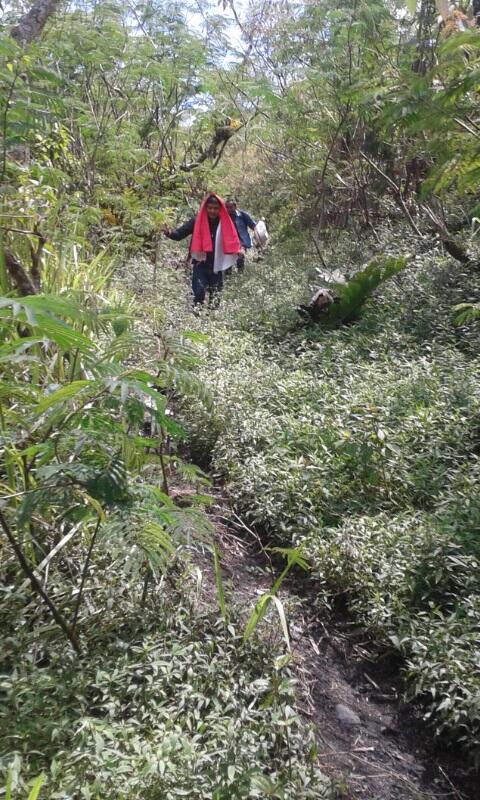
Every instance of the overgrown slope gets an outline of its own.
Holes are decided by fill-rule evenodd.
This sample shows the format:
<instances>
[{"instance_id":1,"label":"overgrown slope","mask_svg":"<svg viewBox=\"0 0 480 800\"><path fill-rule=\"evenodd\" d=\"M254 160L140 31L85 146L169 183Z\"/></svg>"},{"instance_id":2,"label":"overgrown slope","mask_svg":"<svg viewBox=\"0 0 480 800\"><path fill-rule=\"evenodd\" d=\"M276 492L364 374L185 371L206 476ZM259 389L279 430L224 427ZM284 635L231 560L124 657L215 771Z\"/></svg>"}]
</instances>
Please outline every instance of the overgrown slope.
<instances>
[{"instance_id":1,"label":"overgrown slope","mask_svg":"<svg viewBox=\"0 0 480 800\"><path fill-rule=\"evenodd\" d=\"M302 545L312 561L314 577L328 594L342 594L379 641L403 654L409 695L422 698L437 733L459 741L475 759L480 744L479 625L480 497L478 491L479 404L478 357L480 330L475 324L458 330L453 326L452 305L467 297L478 298L480 282L477 272L463 272L434 248L429 253L409 252L409 267L376 292L358 323L328 331L299 324L293 308L313 271L307 260L286 261L277 255L252 266L246 278L232 283L221 309L206 316L200 327L210 335L206 365L199 372L215 398L213 415L198 408L186 418L196 451L209 450L214 470L226 481L231 495L242 513L268 537L283 545ZM384 233L383 251L397 253L406 252L401 229L397 234ZM346 243L338 245L329 265L353 268Z\"/></svg>"},{"instance_id":2,"label":"overgrown slope","mask_svg":"<svg viewBox=\"0 0 480 800\"><path fill-rule=\"evenodd\" d=\"M176 447L183 434L170 409L173 392L194 394L197 407L208 404L207 394L194 375L196 333L170 329L167 309L160 315L132 300L126 290L130 279L138 280L145 262L140 259L112 286L110 265L97 258L91 264L66 258L61 265L52 259L57 294L1 299L0 349L3 382L0 397L0 520L2 531L0 574L2 647L0 685L0 783L7 797L27 797L29 781L37 775L42 798L95 798L165 800L181 797L225 799L270 796L286 799L332 797L332 785L316 768L312 735L294 710L296 683L281 642L243 641L244 610L221 614L210 591L206 603L202 584L208 581L194 558L211 553L215 536L203 508L214 500L206 495L210 481L192 465L183 463ZM177 292L178 310L184 305L184 286L167 273L155 300L164 305L162 291ZM147 421L153 428L145 437Z\"/></svg>"}]
</instances>

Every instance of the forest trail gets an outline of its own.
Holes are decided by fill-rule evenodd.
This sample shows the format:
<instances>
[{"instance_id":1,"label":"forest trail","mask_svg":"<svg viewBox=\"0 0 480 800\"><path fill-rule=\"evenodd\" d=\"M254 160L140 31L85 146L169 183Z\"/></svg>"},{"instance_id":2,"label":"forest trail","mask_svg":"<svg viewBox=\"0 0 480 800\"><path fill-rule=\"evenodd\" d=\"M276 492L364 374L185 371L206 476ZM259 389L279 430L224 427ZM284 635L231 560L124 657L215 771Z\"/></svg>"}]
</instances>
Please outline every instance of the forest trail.
<instances>
[{"instance_id":1,"label":"forest trail","mask_svg":"<svg viewBox=\"0 0 480 800\"><path fill-rule=\"evenodd\" d=\"M467 772L461 755L450 754L435 747L433 733L421 722L422 710L406 704L402 698L401 661L376 651L360 621L344 614L318 610L315 584L308 574L298 572L289 575L280 588L279 597L286 611L299 694L297 710L307 723L314 726L318 749L317 758L320 769L338 784L338 797L347 800L477 800L478 792L475 779ZM209 511L220 553L226 599L247 619L259 597L268 591L281 570L280 562L273 564L268 553L268 543L231 508L225 488L217 484L211 491L214 502ZM217 609L215 578L211 558L198 555L199 563L205 579L203 590L206 603ZM190 316L189 274L179 259L170 259L170 266L183 289L183 326ZM270 611L268 618L272 623L261 632L277 644L283 637L276 612ZM231 297L232 287L241 302L245 289L243 282L234 280L226 295ZM209 464L210 453L196 454L192 461ZM205 324L210 312L205 308L200 327ZM250 272L259 266L253 263L249 267Z\"/></svg>"},{"instance_id":2,"label":"forest trail","mask_svg":"<svg viewBox=\"0 0 480 800\"><path fill-rule=\"evenodd\" d=\"M256 797L305 800L478 800L480 753L480 286L479 100L480 20L478 0L460 4L429 0L285 3L219 2L21 0L0 4L1 155L0 319L0 626L3 636L0 690L0 793L6 800L40 796L42 800L249 800ZM250 252L244 269L225 277L223 293L193 313L185 242L176 248L167 231L188 221L211 190L269 225L269 245L258 264ZM213 266L238 245L224 232L212 241ZM264 619L261 611L294 562L306 571L289 575ZM199 302L203 280L221 284L206 264L194 270ZM323 311L306 304L317 289L327 290ZM214 531L223 559L225 600L222 593ZM199 249L210 250L209 224Z\"/></svg>"},{"instance_id":3,"label":"forest trail","mask_svg":"<svg viewBox=\"0 0 480 800\"><path fill-rule=\"evenodd\" d=\"M307 578L297 574L285 581L278 594L286 609L294 664L299 688L298 711L306 721L314 726L318 749L317 758L321 770L339 784L339 797L347 800L477 800L476 786L463 784L462 761L427 751L429 739L413 711L402 703L398 666L376 657L356 622L314 611L314 587ZM227 595L248 615L259 596L268 591L279 570L275 569L258 535L242 521L229 506L222 492L217 491L211 512L221 556L223 580ZM208 578L204 591L209 603L215 604L215 581L210 559L204 558L201 565L202 571ZM266 636L281 637L280 625L273 613Z\"/></svg>"}]
</instances>

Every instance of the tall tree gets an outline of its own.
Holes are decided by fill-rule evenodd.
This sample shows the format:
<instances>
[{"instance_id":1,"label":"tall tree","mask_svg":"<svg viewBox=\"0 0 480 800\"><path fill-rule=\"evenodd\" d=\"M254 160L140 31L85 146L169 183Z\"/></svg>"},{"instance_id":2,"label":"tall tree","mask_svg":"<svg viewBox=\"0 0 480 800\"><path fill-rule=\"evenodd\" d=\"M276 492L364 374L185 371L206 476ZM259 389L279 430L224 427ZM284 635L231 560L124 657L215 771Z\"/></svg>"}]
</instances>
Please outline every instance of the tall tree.
<instances>
[{"instance_id":1,"label":"tall tree","mask_svg":"<svg viewBox=\"0 0 480 800\"><path fill-rule=\"evenodd\" d=\"M61 0L37 0L32 7L19 21L15 27L11 30L11 36L21 47L26 47L34 41L39 38L48 19L55 11L60 4Z\"/></svg>"}]
</instances>

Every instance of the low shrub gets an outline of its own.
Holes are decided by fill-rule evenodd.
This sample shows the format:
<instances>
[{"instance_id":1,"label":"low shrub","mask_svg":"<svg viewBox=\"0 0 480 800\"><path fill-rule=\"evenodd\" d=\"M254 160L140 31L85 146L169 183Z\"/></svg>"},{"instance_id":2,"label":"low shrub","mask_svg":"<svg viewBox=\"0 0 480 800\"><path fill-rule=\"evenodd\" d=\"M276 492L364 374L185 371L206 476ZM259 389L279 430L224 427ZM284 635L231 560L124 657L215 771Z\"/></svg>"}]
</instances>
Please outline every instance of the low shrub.
<instances>
[{"instance_id":1,"label":"low shrub","mask_svg":"<svg viewBox=\"0 0 480 800\"><path fill-rule=\"evenodd\" d=\"M91 629L87 656L80 661L53 642L46 652L18 660L16 668L1 678L2 705L0 713L1 745L0 767L5 776L9 767L14 767L16 796L26 795L26 779L42 771L45 776L42 798L99 798L163 800L185 797L221 800L269 796L279 798L333 798L331 783L316 769L314 736L294 712L295 681L280 648L264 644L256 635L246 644L243 640L243 624L232 609L228 627L213 614L193 607L194 594L183 579L180 591L156 596L140 617L127 592L116 594L116 621L102 619L97 629ZM105 580L97 592L108 590Z\"/></svg>"}]
</instances>

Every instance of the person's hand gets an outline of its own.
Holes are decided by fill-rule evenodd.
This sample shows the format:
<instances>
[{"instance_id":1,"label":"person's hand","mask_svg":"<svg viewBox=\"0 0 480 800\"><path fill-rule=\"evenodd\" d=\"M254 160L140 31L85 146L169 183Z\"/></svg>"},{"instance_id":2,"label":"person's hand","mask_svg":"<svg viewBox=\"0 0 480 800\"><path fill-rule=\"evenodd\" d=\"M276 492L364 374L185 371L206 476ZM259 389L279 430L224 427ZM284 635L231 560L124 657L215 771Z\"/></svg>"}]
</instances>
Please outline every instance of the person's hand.
<instances>
[{"instance_id":1,"label":"person's hand","mask_svg":"<svg viewBox=\"0 0 480 800\"><path fill-rule=\"evenodd\" d=\"M160 226L160 230L163 235L167 237L171 234L171 230L172 230L168 225L164 224Z\"/></svg>"}]
</instances>

